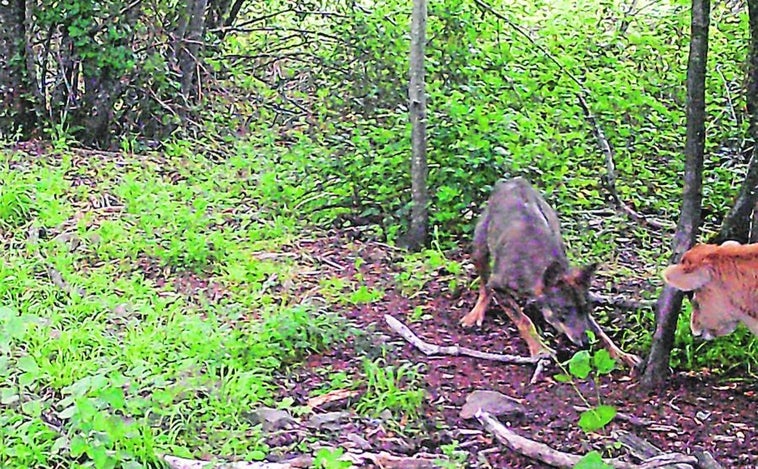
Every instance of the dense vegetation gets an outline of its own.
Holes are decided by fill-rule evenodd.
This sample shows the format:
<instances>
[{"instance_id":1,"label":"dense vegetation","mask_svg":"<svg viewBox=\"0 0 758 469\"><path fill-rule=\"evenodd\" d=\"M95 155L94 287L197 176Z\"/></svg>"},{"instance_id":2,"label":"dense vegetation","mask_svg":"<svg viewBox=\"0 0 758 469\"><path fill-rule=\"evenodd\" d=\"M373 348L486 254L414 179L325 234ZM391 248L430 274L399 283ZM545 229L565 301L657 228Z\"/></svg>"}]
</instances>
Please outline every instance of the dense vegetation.
<instances>
[{"instance_id":1,"label":"dense vegetation","mask_svg":"<svg viewBox=\"0 0 758 469\"><path fill-rule=\"evenodd\" d=\"M261 460L267 451L258 427L242 416L254 405L271 402L278 377L310 354L356 335L336 312L348 306L382 300L382 292L338 279L322 278L315 293L325 302L306 302L293 284L303 269L298 259L280 253L312 229L366 225L372 237L395 244L409 215L409 130L406 99L410 2L390 0L366 5L350 2L251 2L244 5L234 27L208 35L196 96L184 101L163 99L181 85L155 31L173 8L160 2L99 35L75 34L108 22L122 11L122 3L62 2L35 11L40 32L65 26L85 64L113 81L123 73L126 90L110 103L117 112L103 138L88 143L111 148L109 152L79 151L86 128L62 105L36 121L51 146L43 155L5 135L0 181L0 462L26 467L148 467L162 453L190 456L214 454ZM572 256L583 261L601 261L607 289L631 279L643 284L642 296L654 297L678 210L684 134L684 87L689 27L686 2L507 2L490 10L475 0L450 0L429 3L427 69L431 215L434 249L409 258L397 283L412 291L424 284L420 276L444 265L462 285L471 279L440 252L466 246L476 213L497 178L523 174L544 191L562 217ZM704 234L717 230L743 177L748 145L743 86L747 41L747 13L732 1L714 5L708 83L708 131L704 202ZM416 370L404 369L379 381L381 357L374 357L353 376L331 375L334 387L373 385L358 408L365 412L394 411L411 416L421 402ZM684 315L672 364L680 368L751 369L758 364L758 342L745 330L706 345L691 338ZM601 182L607 165L576 96L586 91L585 98L614 149L618 192L632 208L672 228L656 230L613 212ZM648 345L653 313L641 308L624 340L640 351ZM218 296L182 294L182 282L207 292L219 288ZM56 87L39 91L55 96Z\"/></svg>"}]
</instances>

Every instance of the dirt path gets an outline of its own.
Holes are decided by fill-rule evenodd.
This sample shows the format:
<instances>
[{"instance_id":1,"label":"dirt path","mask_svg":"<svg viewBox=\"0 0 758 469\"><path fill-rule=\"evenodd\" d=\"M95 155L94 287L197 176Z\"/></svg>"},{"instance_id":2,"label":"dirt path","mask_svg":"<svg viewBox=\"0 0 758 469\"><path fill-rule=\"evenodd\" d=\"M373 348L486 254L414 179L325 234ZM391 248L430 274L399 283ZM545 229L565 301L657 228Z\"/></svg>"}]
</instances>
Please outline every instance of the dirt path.
<instances>
[{"instance_id":1,"label":"dirt path","mask_svg":"<svg viewBox=\"0 0 758 469\"><path fill-rule=\"evenodd\" d=\"M588 382L579 385L585 395L593 397L599 392L604 403L641 420L636 426L627 421L613 421L603 434L586 434L577 426L578 414L574 407L584 404L571 386L555 382L552 378L559 370L555 364L549 365L538 384L528 385L534 367L503 364L465 357L427 357L400 338L386 326L383 317L389 313L406 323L414 332L427 341L442 345L458 344L483 351L527 355L526 345L508 319L491 309L482 328L474 331L462 330L456 323L473 305L477 294L465 285L452 293L438 271L420 291L409 299L400 293L393 276L402 270L396 263L400 254L380 243L349 241L344 234L299 243L291 248L316 264L322 276L342 276L385 291L382 301L358 306L346 306L342 312L357 327L381 338L390 351L389 363L423 363L427 397L421 430L407 434L392 431L378 422L372 429L362 423L330 436L337 443L351 445L350 432L359 433L374 450L387 450L396 454L439 453L441 446L455 439L468 454L468 467L533 468L544 466L500 447L475 420L461 420L459 413L467 395L474 390L495 390L522 401L526 411L524 415L500 419L509 427L523 436L546 443L559 450L583 454L592 449L603 449L616 441L609 435L613 430L624 429L652 442L661 449L687 453L699 449L710 451L724 467L758 467L758 435L755 428L758 399L755 382L721 382L704 374L675 373L667 390L657 395L641 391L636 380L621 370L602 380L597 391ZM314 371L328 366L335 371L355 372L361 369L362 358L372 351L352 341L343 347L310 357L306 365L292 375L286 394L302 404L326 378ZM551 344L564 352L566 359L577 350L566 342L551 337ZM422 307L429 317L413 324L406 317L416 307ZM301 290L306 292L308 284L306 280Z\"/></svg>"}]
</instances>

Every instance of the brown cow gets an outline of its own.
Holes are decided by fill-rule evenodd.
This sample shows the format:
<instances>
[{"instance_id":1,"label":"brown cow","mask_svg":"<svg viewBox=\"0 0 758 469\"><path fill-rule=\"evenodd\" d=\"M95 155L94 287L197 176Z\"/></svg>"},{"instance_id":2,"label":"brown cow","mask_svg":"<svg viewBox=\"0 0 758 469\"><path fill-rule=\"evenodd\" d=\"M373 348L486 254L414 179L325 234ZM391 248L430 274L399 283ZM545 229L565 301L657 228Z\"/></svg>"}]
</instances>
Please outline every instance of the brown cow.
<instances>
[{"instance_id":1,"label":"brown cow","mask_svg":"<svg viewBox=\"0 0 758 469\"><path fill-rule=\"evenodd\" d=\"M741 245L734 241L727 241L721 245L697 244L684 254L679 264L669 266L662 273L664 279L669 285L684 291L693 291L692 304L691 329L694 336L701 336L707 340L729 334L734 331L740 322L746 325L754 334L758 336L758 244Z\"/></svg>"}]
</instances>

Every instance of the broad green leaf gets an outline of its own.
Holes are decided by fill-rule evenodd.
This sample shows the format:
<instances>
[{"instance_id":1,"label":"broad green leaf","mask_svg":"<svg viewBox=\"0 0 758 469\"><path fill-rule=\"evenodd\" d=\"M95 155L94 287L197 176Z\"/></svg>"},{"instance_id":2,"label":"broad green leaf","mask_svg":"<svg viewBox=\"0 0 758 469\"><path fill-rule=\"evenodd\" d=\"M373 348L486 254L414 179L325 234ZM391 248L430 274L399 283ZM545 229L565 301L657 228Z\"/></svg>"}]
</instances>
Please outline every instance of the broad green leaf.
<instances>
[{"instance_id":1,"label":"broad green leaf","mask_svg":"<svg viewBox=\"0 0 758 469\"><path fill-rule=\"evenodd\" d=\"M593 450L588 453L583 457L580 460L574 467L574 469L612 469L612 466L604 462L599 452Z\"/></svg>"},{"instance_id":2,"label":"broad green leaf","mask_svg":"<svg viewBox=\"0 0 758 469\"><path fill-rule=\"evenodd\" d=\"M39 374L39 368L34 358L27 355L20 358L17 362L17 367L22 371L35 375Z\"/></svg>"},{"instance_id":3,"label":"broad green leaf","mask_svg":"<svg viewBox=\"0 0 758 469\"><path fill-rule=\"evenodd\" d=\"M15 389L11 388L0 388L0 404L7 405L13 404L19 400L19 396Z\"/></svg>"},{"instance_id":4,"label":"broad green leaf","mask_svg":"<svg viewBox=\"0 0 758 469\"><path fill-rule=\"evenodd\" d=\"M596 351L593 357L593 364L596 369L598 374L607 374L614 370L616 364L616 360L612 358L609 353L606 349L601 349Z\"/></svg>"},{"instance_id":5,"label":"broad green leaf","mask_svg":"<svg viewBox=\"0 0 758 469\"><path fill-rule=\"evenodd\" d=\"M590 360L590 355L589 351L583 350L574 354L573 356L569 361L569 372L574 376L580 379L585 379L591 371Z\"/></svg>"},{"instance_id":6,"label":"broad green leaf","mask_svg":"<svg viewBox=\"0 0 758 469\"><path fill-rule=\"evenodd\" d=\"M78 435L72 438L70 443L69 450L73 457L77 458L83 454L87 450L88 444L84 438Z\"/></svg>"},{"instance_id":7,"label":"broad green leaf","mask_svg":"<svg viewBox=\"0 0 758 469\"><path fill-rule=\"evenodd\" d=\"M579 422L579 426L586 432L590 432L598 430L604 427L615 417L616 413L615 407L606 405L601 405L583 412L581 414Z\"/></svg>"}]
</instances>

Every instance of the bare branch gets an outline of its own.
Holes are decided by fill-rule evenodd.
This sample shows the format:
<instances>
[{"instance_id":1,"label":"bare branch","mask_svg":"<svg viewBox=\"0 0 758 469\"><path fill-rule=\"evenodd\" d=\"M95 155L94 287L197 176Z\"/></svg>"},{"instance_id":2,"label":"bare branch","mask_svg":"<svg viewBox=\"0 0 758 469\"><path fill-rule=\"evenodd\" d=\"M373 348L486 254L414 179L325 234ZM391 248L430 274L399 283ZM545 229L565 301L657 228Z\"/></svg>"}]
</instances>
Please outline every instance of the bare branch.
<instances>
[{"instance_id":1,"label":"bare branch","mask_svg":"<svg viewBox=\"0 0 758 469\"><path fill-rule=\"evenodd\" d=\"M506 363L519 364L536 364L545 358L540 356L532 357L525 357L513 355L491 353L478 351L457 345L449 346L440 346L426 342L413 333L410 329L401 322L392 316L387 314L385 320L390 328L421 351L426 355L434 355L469 356L475 358L487 359Z\"/></svg>"}]
</instances>

